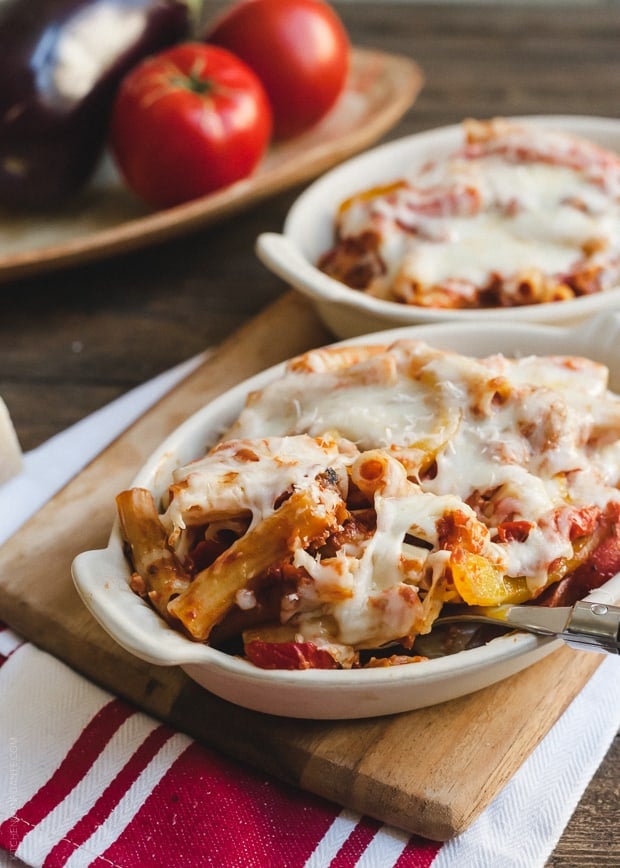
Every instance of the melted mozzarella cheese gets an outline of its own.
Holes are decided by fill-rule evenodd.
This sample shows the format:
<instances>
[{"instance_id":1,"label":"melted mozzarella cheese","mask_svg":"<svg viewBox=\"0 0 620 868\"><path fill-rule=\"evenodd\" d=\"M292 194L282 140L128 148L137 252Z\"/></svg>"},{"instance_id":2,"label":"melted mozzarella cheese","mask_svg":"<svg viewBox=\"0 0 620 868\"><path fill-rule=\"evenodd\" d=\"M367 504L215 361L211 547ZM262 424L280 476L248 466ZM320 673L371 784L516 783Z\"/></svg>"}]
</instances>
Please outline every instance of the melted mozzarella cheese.
<instances>
[{"instance_id":1,"label":"melted mozzarella cheese","mask_svg":"<svg viewBox=\"0 0 620 868\"><path fill-rule=\"evenodd\" d=\"M428 630L444 599L454 599L457 592L449 583L453 554L464 553L484 562L494 574L526 582L531 597L547 586L553 564L573 558L570 517L582 507L620 501L617 485L620 463L620 399L607 389L607 369L586 359L557 357L509 359L501 355L476 359L437 350L415 340L401 340L360 361L346 361L327 350L292 361L281 377L251 396L225 440L203 458L176 471L164 520L172 534L228 516L250 515L253 526L276 511L283 494L302 487L324 497L318 480L326 473L330 487L322 506L334 510L355 490L374 508L375 526L348 534L344 529L341 543L316 550L297 546L291 561L303 578L282 604L281 621L293 624L299 638L365 648ZM517 522L529 529L524 537L499 532ZM244 610L257 604L252 592L239 599Z\"/></svg>"},{"instance_id":2,"label":"melted mozzarella cheese","mask_svg":"<svg viewBox=\"0 0 620 868\"><path fill-rule=\"evenodd\" d=\"M525 520L536 523L565 503L602 505L620 496L614 486L619 474L620 400L607 390L607 368L585 359L556 357L509 359L499 355L480 360L435 351L415 341L400 341L385 352L395 359L395 374L388 383L360 384L354 367L327 373L290 370L243 410L233 429L240 436L255 436L261 431L307 431L315 436L322 430L339 429L365 450L375 445L399 455L400 449L422 444L434 456L435 474L419 481L423 491L440 498L453 495L463 507L478 493L489 497L491 515L485 519L491 529L506 520ZM550 562L572 554L571 542L547 525L532 532L526 542L504 542L507 576L526 576L533 592L545 585ZM591 443L593 433L600 437L603 430L610 445L604 450ZM393 557L384 559L382 569L399 572ZM402 543L402 535L394 531L397 547Z\"/></svg>"},{"instance_id":3,"label":"melted mozzarella cheese","mask_svg":"<svg viewBox=\"0 0 620 868\"><path fill-rule=\"evenodd\" d=\"M346 496L347 480L346 461L333 441L316 439L304 435L226 441L213 449L204 457L173 472L170 503L163 517L164 524L172 533L192 525L201 525L222 517L237 517L250 512L252 526L272 514L280 497L294 488L307 488L315 481L316 477L329 469L335 473L342 492Z\"/></svg>"},{"instance_id":4,"label":"melted mozzarella cheese","mask_svg":"<svg viewBox=\"0 0 620 868\"><path fill-rule=\"evenodd\" d=\"M408 368L414 361L410 347L402 355L397 344L391 352L374 359L371 365L365 362L339 371L291 371L283 378L262 390L259 401L250 401L227 436L250 438L280 434L308 434L312 437L328 434L350 440L358 449L387 448L394 444L413 446L419 445L426 450L439 447L447 441L458 420L458 413L452 405L451 383L442 381L429 367L424 378L416 380L408 375ZM390 364L383 365L383 359L390 359Z\"/></svg>"},{"instance_id":5,"label":"melted mozzarella cheese","mask_svg":"<svg viewBox=\"0 0 620 868\"><path fill-rule=\"evenodd\" d=\"M612 203L579 172L555 165L513 165L493 155L472 166L459 160L444 165L442 182L447 192L456 176L462 184L463 178L480 190L483 206L476 215L424 217L403 224L402 207L384 208L379 222L382 238L381 252L392 278L398 273L404 278L413 279L427 285L441 284L451 278L457 277L483 287L493 273L508 276L533 268L559 278L569 271L582 254L582 244L592 238L604 238L608 244L616 246L620 231L620 208ZM570 203L586 201L594 213L586 213ZM400 257L392 256L395 249L394 235L400 238ZM345 215L342 225L342 234L350 234ZM415 183L423 187L425 178L418 178ZM371 209L370 221L375 222Z\"/></svg>"},{"instance_id":6,"label":"melted mozzarella cheese","mask_svg":"<svg viewBox=\"0 0 620 868\"><path fill-rule=\"evenodd\" d=\"M609 182L601 168L606 154L587 143L542 130L521 131L511 149L511 129L497 128L498 143L502 148L460 153L431 163L410 174L405 184L375 196L364 194L354 198L337 214L338 239L360 238L371 232L379 238L378 254L385 271L364 288L373 295L410 301L406 286L417 287L417 303L422 303L423 293L444 286L471 306L477 305L477 293L498 280L504 282L504 304L512 291L510 282L535 271L560 284L586 264L603 267L606 273L600 288L610 288L620 280L620 198L618 194L619 160L608 154ZM564 138L586 155L582 160L571 159ZM596 254L588 249L595 244Z\"/></svg>"}]
</instances>

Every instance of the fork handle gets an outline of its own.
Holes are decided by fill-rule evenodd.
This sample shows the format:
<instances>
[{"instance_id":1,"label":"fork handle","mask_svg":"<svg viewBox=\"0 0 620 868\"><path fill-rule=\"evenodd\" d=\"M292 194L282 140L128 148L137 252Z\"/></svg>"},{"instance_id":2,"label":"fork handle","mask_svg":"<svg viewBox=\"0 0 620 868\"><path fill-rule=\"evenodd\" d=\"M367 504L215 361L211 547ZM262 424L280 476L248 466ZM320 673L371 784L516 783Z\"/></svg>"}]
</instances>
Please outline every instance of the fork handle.
<instances>
[{"instance_id":1,"label":"fork handle","mask_svg":"<svg viewBox=\"0 0 620 868\"><path fill-rule=\"evenodd\" d=\"M573 608L571 616L561 635L563 640L573 647L584 650L597 650L605 653L620 654L620 607L594 601L579 601Z\"/></svg>"}]
</instances>

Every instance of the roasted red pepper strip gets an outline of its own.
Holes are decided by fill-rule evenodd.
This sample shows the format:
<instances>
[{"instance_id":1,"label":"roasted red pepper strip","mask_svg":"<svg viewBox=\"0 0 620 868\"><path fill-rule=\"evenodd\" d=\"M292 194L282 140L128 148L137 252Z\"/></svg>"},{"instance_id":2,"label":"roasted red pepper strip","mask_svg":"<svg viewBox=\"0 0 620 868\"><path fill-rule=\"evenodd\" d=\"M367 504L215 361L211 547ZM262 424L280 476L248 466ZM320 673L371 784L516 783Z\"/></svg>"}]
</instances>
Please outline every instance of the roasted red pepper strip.
<instances>
[{"instance_id":1,"label":"roasted red pepper strip","mask_svg":"<svg viewBox=\"0 0 620 868\"><path fill-rule=\"evenodd\" d=\"M335 669L340 668L335 659L326 650L318 648L313 642L292 642L272 643L255 640L245 645L245 653L250 662L262 669L300 670L309 669Z\"/></svg>"}]
</instances>

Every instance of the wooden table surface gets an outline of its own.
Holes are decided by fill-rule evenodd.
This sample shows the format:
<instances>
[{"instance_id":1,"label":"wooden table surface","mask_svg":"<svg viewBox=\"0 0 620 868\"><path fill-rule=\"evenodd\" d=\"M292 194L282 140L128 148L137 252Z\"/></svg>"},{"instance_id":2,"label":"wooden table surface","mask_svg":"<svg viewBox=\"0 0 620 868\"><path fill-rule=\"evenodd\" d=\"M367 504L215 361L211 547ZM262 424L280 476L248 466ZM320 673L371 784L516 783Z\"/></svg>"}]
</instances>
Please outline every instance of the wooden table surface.
<instances>
[{"instance_id":1,"label":"wooden table surface","mask_svg":"<svg viewBox=\"0 0 620 868\"><path fill-rule=\"evenodd\" d=\"M285 215L300 189L293 189L219 225L147 250L90 265L42 275L0 286L0 392L9 408L24 450L30 449L132 387L223 339L286 290L258 261L253 252L254 239L263 230L280 231ZM355 44L412 56L425 72L426 85L415 104L386 140L474 116L556 113L617 116L620 105L620 4L613 3L438 5L379 2L335 3ZM620 742L618 738L588 788L547 865L557 868L620 866L619 801Z\"/></svg>"}]
</instances>

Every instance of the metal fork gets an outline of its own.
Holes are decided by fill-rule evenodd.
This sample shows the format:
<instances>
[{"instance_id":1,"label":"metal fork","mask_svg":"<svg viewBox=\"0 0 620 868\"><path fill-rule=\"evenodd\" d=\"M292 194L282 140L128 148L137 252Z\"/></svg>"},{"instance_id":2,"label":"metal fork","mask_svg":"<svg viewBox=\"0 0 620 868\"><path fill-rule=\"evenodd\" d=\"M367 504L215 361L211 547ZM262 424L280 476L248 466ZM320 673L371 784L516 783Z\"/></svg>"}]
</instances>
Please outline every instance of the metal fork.
<instances>
[{"instance_id":1,"label":"metal fork","mask_svg":"<svg viewBox=\"0 0 620 868\"><path fill-rule=\"evenodd\" d=\"M620 607L592 599L580 601L569 607L518 606L504 605L496 607L469 607L456 613L442 615L434 622L434 626L473 622L498 624L546 636L556 636L571 646L581 649L616 654L620 653Z\"/></svg>"}]
</instances>

